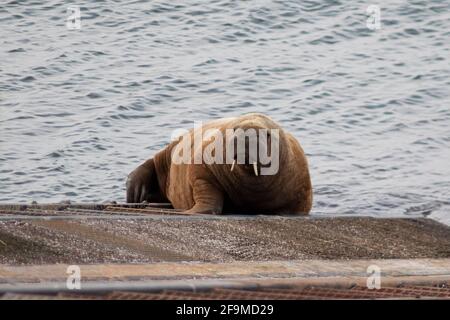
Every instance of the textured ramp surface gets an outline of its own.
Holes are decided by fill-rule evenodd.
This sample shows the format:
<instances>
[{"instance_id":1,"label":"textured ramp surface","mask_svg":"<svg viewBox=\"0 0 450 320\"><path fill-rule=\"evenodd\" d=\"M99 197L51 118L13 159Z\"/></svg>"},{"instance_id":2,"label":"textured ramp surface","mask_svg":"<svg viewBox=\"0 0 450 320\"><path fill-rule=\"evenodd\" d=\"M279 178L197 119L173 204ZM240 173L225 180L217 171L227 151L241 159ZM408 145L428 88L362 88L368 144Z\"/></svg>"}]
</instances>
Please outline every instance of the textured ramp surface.
<instances>
[{"instance_id":1,"label":"textured ramp surface","mask_svg":"<svg viewBox=\"0 0 450 320\"><path fill-rule=\"evenodd\" d=\"M103 205L92 208L46 208L42 207L20 208L0 211L0 264L42 264L63 263L74 264L97 263L139 263L187 261L222 262L264 260L347 259L430 258L450 258L450 228L427 218L393 219L362 217L345 217L323 218L263 216L183 216L172 210L162 208L127 208L118 206L113 208Z\"/></svg>"}]
</instances>

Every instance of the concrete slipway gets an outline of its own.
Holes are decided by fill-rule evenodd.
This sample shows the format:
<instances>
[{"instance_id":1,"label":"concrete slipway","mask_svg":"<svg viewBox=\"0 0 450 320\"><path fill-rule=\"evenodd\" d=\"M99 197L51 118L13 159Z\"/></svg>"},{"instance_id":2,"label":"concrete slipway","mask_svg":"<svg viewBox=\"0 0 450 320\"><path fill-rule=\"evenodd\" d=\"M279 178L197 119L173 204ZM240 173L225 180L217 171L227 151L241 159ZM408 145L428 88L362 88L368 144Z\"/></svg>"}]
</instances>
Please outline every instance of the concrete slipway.
<instances>
[{"instance_id":1,"label":"concrete slipway","mask_svg":"<svg viewBox=\"0 0 450 320\"><path fill-rule=\"evenodd\" d=\"M265 296L276 294L286 297L285 293L266 291L281 288L292 290L323 287L336 289L365 288L369 266L380 268L382 287L426 285L430 291L434 285L445 286L450 284L450 228L427 218L316 217L244 216L231 216L183 215L164 204L130 205L108 204L66 204L47 205L0 205L0 291L8 297L15 293L44 293L54 295L66 291L67 265L80 265L83 293L138 291L150 293L172 290L212 290L221 297L219 290L245 290L257 288L264 291ZM315 297L311 292L301 294L289 291L295 297ZM357 295L352 297L398 297L393 295ZM450 297L439 291L439 296L427 293L426 297ZM339 292L326 297L348 297Z\"/></svg>"}]
</instances>

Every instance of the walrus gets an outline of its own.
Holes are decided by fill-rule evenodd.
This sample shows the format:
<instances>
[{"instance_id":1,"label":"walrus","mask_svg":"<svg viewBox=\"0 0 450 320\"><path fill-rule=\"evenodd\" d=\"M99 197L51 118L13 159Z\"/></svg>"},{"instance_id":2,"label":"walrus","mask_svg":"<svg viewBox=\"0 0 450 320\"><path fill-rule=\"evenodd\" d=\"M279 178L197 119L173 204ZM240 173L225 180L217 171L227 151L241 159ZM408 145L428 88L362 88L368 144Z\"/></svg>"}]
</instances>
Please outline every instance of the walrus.
<instances>
[{"instance_id":1,"label":"walrus","mask_svg":"<svg viewBox=\"0 0 450 320\"><path fill-rule=\"evenodd\" d=\"M186 132L129 174L126 185L127 189L126 199L128 203L155 202L170 202L175 209L180 209L189 214L307 214L311 211L313 194L307 159L301 146L294 136L284 130L268 116L256 112L237 117L214 120ZM257 152L249 146L253 141L258 148ZM225 159L222 163L211 161L215 159ZM256 133L251 141L249 132ZM219 140L221 135L230 139ZM240 151L239 146L245 146L244 151ZM201 136L208 131L209 135ZM264 158L264 151L268 156Z\"/></svg>"}]
</instances>

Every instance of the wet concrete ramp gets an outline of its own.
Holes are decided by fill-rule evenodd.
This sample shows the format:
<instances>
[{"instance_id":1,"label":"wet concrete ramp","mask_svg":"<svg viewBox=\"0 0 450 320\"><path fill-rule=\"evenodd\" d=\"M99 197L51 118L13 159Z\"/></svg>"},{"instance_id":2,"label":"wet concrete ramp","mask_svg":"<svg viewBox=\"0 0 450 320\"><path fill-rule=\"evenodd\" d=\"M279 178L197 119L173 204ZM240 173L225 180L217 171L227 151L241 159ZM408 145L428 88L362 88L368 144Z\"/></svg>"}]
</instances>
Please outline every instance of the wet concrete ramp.
<instances>
[{"instance_id":1,"label":"wet concrete ramp","mask_svg":"<svg viewBox=\"0 0 450 320\"><path fill-rule=\"evenodd\" d=\"M450 258L450 228L426 218L321 217L288 217L257 215L253 216L235 216L183 215L164 204L152 205L82 204L56 204L52 205L0 205L0 264L13 265L118 263L145 263L190 261L213 262L294 260L327 259L385 259Z\"/></svg>"}]
</instances>

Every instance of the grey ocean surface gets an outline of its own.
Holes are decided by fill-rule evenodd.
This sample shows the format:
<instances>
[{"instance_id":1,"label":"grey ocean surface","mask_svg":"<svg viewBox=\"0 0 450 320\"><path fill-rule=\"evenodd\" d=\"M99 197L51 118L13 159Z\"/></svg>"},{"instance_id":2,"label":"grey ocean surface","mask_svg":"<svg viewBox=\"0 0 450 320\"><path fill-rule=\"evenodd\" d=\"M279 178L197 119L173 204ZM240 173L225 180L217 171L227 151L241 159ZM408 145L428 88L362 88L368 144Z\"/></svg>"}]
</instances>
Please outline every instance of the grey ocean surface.
<instances>
[{"instance_id":1,"label":"grey ocean surface","mask_svg":"<svg viewBox=\"0 0 450 320\"><path fill-rule=\"evenodd\" d=\"M383 216L428 216L450 223L450 4L449 0L429 1L381 1L381 30L369 30L366 25L367 1L212 1L5 1L0 7L0 202L54 202L69 200L82 202L125 201L125 177L136 166L151 156L168 142L174 129L193 127L194 122L260 111L272 117L298 138L308 156L315 194L313 214L357 214ZM83 25L79 31L66 29L67 8L70 4L80 5Z\"/></svg>"}]
</instances>

